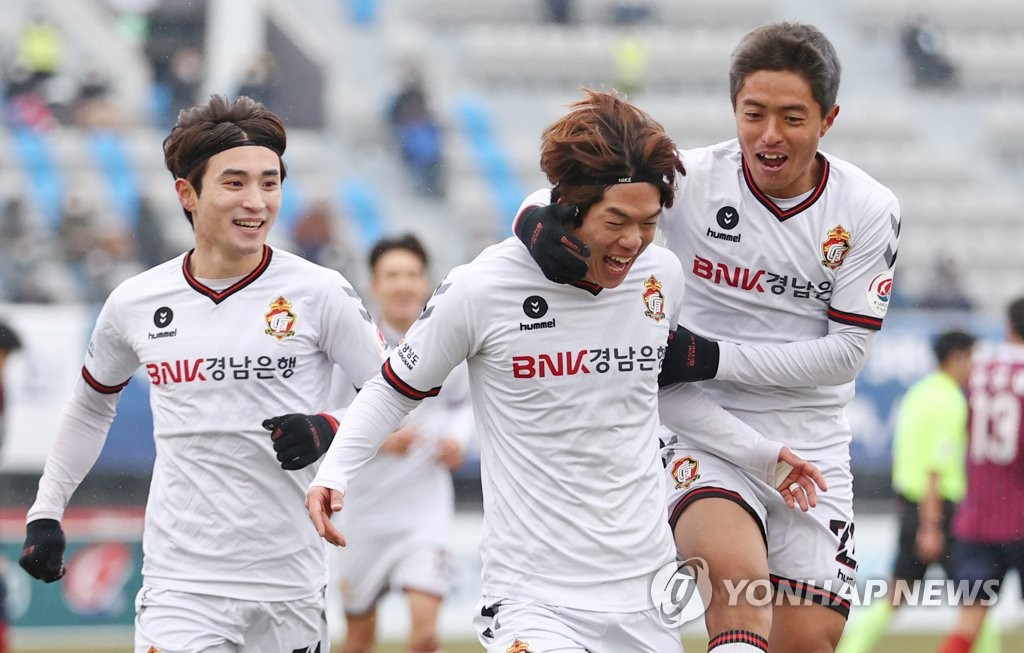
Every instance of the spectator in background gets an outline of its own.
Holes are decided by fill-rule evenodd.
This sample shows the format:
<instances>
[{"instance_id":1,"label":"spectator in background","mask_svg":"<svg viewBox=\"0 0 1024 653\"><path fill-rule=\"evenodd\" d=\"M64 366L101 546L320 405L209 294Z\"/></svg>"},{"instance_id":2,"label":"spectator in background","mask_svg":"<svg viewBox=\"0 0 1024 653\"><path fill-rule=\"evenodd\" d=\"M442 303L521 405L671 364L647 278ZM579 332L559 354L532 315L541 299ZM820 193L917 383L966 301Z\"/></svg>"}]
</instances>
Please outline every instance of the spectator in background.
<instances>
[{"instance_id":1,"label":"spectator in background","mask_svg":"<svg viewBox=\"0 0 1024 653\"><path fill-rule=\"evenodd\" d=\"M4 420L5 398L4 373L7 361L8 355L22 348L21 339L13 329L0 321L0 448L2 448L5 438L5 424ZM6 603L6 580L4 576L5 569L0 566L0 653L8 653L9 649L8 634L8 625L5 607Z\"/></svg>"},{"instance_id":2,"label":"spectator in background","mask_svg":"<svg viewBox=\"0 0 1024 653\"><path fill-rule=\"evenodd\" d=\"M394 135L398 142L403 160L413 176L417 188L425 194L440 198L445 195L444 181L442 177L443 136L440 126L430 110L420 69L411 64L406 66L403 84L393 100L388 113Z\"/></svg>"},{"instance_id":3,"label":"spectator in background","mask_svg":"<svg viewBox=\"0 0 1024 653\"><path fill-rule=\"evenodd\" d=\"M389 589L403 591L411 613L408 651L431 652L439 649L437 622L442 600L452 587L451 566L454 511L454 492L451 474L458 467L474 426L467 367L463 363L448 376L439 395L422 401L405 424L384 442L378 455L352 480L347 496L349 502L340 520L352 540L338 555L343 603L347 626L342 653L367 653L374 648L377 603ZM384 239L373 245L369 258L371 293L377 305L376 322L388 349L396 348L420 314L431 293L427 253L420 241L410 234L392 239ZM335 396L329 405L347 405L354 396ZM349 389L352 384L335 381L334 387Z\"/></svg>"},{"instance_id":4,"label":"spectator in background","mask_svg":"<svg viewBox=\"0 0 1024 653\"><path fill-rule=\"evenodd\" d=\"M982 587L975 600L965 600L961 606L957 624L939 648L940 653L968 653L975 649L990 603L994 604L1008 570L1016 570L1019 578L1024 578L1024 424L1024 411L1024 359L1024 298L1018 298L1009 305L1006 343L974 361L967 388L967 396L970 413L967 448L966 493L956 511L953 523L954 540L952 559L954 579Z\"/></svg>"},{"instance_id":5,"label":"spectator in background","mask_svg":"<svg viewBox=\"0 0 1024 653\"><path fill-rule=\"evenodd\" d=\"M274 92L275 86L273 82L274 66L274 61L270 52L265 51L253 58L246 67L243 73L241 83L236 94L250 97L262 103L273 110L276 106L276 99Z\"/></svg>"},{"instance_id":6,"label":"spectator in background","mask_svg":"<svg viewBox=\"0 0 1024 653\"><path fill-rule=\"evenodd\" d=\"M61 33L54 24L41 14L33 15L18 37L18 63L29 75L28 82L31 90L41 90L44 83L60 72L63 54L63 46Z\"/></svg>"},{"instance_id":7,"label":"spectator in background","mask_svg":"<svg viewBox=\"0 0 1024 653\"><path fill-rule=\"evenodd\" d=\"M567 25L572 21L573 5L573 0L545 0L547 11L547 17L551 22L562 25Z\"/></svg>"},{"instance_id":8,"label":"spectator in background","mask_svg":"<svg viewBox=\"0 0 1024 653\"><path fill-rule=\"evenodd\" d=\"M298 253L304 258L320 265L340 271L347 279L354 280L361 277L354 268L353 249L345 243L339 232L339 225L330 202L322 199L313 202L307 210L295 223L292 238Z\"/></svg>"},{"instance_id":9,"label":"spectator in background","mask_svg":"<svg viewBox=\"0 0 1024 653\"><path fill-rule=\"evenodd\" d=\"M169 66L169 75L167 84L171 105L171 119L175 120L180 110L190 107L195 103L199 87L203 79L203 63L201 53L197 47L181 47L171 55Z\"/></svg>"},{"instance_id":10,"label":"spectator in background","mask_svg":"<svg viewBox=\"0 0 1024 653\"><path fill-rule=\"evenodd\" d=\"M914 81L915 86L923 88L940 88L952 85L956 80L956 69L945 52L939 31L922 16L904 25L901 31L901 41L902 49Z\"/></svg>"},{"instance_id":11,"label":"spectator in background","mask_svg":"<svg viewBox=\"0 0 1024 653\"><path fill-rule=\"evenodd\" d=\"M962 499L966 489L965 464L967 437L968 404L963 392L970 374L975 337L962 331L949 331L939 335L932 344L939 368L918 381L903 396L893 443L893 485L898 497L900 530L893 574L885 597L876 601L843 635L836 653L869 653L881 639L896 609L900 608L904 593L896 591L897 584L920 583L931 563L940 565L950 579L954 578L951 562L952 541L951 528L955 504ZM999 649L998 636L992 628L986 628L973 650L977 653L997 653Z\"/></svg>"},{"instance_id":12,"label":"spectator in background","mask_svg":"<svg viewBox=\"0 0 1024 653\"><path fill-rule=\"evenodd\" d=\"M962 276L958 261L952 254L946 252L940 254L936 260L933 272L929 277L929 283L917 304L919 308L939 310L969 310L973 309L973 303L969 298L964 290Z\"/></svg>"}]
</instances>

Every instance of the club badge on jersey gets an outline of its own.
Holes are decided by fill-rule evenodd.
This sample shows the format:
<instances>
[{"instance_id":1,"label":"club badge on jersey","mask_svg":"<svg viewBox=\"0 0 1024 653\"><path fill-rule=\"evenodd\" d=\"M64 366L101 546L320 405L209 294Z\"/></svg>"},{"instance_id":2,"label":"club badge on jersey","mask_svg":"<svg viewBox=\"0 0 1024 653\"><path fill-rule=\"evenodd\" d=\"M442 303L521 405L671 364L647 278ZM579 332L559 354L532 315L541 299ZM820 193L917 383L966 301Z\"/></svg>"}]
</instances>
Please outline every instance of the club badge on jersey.
<instances>
[{"instance_id":1,"label":"club badge on jersey","mask_svg":"<svg viewBox=\"0 0 1024 653\"><path fill-rule=\"evenodd\" d=\"M675 489L688 489L694 482L700 478L699 469L699 461L689 456L674 461L671 471L671 476L675 483Z\"/></svg>"},{"instance_id":2,"label":"club badge on jersey","mask_svg":"<svg viewBox=\"0 0 1024 653\"><path fill-rule=\"evenodd\" d=\"M265 315L267 326L265 333L272 336L280 341L287 337L294 336L295 332L294 328L297 317L292 310L292 304L287 301L283 296L280 296L270 304L270 309Z\"/></svg>"},{"instance_id":3,"label":"club badge on jersey","mask_svg":"<svg viewBox=\"0 0 1024 653\"><path fill-rule=\"evenodd\" d=\"M666 317L663 310L665 303L665 299L662 289L662 283L652 274L644 283L645 289L642 296L643 301L646 308L645 315L658 323Z\"/></svg>"},{"instance_id":4,"label":"club badge on jersey","mask_svg":"<svg viewBox=\"0 0 1024 653\"><path fill-rule=\"evenodd\" d=\"M827 237L822 243L822 251L823 255L822 264L828 269L833 271L839 268L845 259L851 248L850 241L852 234L840 224L827 232Z\"/></svg>"},{"instance_id":5,"label":"club badge on jersey","mask_svg":"<svg viewBox=\"0 0 1024 653\"><path fill-rule=\"evenodd\" d=\"M512 645L511 645L506 649L506 653L533 653L529 647L528 643L518 639L515 639Z\"/></svg>"}]
</instances>

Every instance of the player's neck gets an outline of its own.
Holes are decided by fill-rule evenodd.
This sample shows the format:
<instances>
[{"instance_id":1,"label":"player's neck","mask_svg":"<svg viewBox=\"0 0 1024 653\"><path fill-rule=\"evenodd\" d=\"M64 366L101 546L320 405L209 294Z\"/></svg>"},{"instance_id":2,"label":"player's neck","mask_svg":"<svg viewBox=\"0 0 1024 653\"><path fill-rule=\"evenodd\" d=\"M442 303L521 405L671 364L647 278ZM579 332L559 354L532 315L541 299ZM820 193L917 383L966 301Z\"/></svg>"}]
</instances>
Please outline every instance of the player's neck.
<instances>
[{"instance_id":1,"label":"player's neck","mask_svg":"<svg viewBox=\"0 0 1024 653\"><path fill-rule=\"evenodd\" d=\"M195 278L212 279L221 279L245 276L258 267L264 256L264 249L262 248L256 253L234 256L221 251L202 249L197 247L189 257L189 271Z\"/></svg>"}]
</instances>

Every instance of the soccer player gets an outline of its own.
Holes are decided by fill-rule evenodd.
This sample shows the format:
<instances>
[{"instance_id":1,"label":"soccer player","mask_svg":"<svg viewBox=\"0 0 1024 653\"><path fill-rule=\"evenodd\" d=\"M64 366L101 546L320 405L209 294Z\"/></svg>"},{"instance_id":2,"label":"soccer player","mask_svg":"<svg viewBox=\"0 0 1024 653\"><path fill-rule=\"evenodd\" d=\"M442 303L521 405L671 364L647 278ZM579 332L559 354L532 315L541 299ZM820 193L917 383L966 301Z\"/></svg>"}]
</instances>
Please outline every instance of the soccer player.
<instances>
[{"instance_id":1,"label":"soccer player","mask_svg":"<svg viewBox=\"0 0 1024 653\"><path fill-rule=\"evenodd\" d=\"M1007 342L987 355L977 357L970 376L967 393L969 410L966 494L957 509L953 525L953 570L956 580L994 589L996 596L1007 572L1013 568L1024 579L1024 475L1021 471L1024 467L1024 297L1009 304ZM980 631L988 610L986 590L982 590L978 600L964 602L955 629L940 646L940 653L968 653Z\"/></svg>"},{"instance_id":2,"label":"soccer player","mask_svg":"<svg viewBox=\"0 0 1024 653\"><path fill-rule=\"evenodd\" d=\"M5 323L0 322L0 448L3 444L5 434L4 411L5 406L4 385L4 380L3 376L9 354L22 348L22 343L17 333ZM8 626L5 606L6 600L6 583L4 575L5 569L0 568L0 653L8 653L8 639L7 634Z\"/></svg>"},{"instance_id":3,"label":"soccer player","mask_svg":"<svg viewBox=\"0 0 1024 653\"><path fill-rule=\"evenodd\" d=\"M673 142L648 115L611 94L588 92L567 114L544 130L540 165L556 189L537 193L527 203L551 199L566 206L567 228L591 245L594 263L585 278L566 285L546 281L524 247L514 237L487 249L471 263L454 269L435 292L423 314L347 412L337 437L307 495L307 507L318 532L335 545L346 542L329 517L340 509L350 480L419 400L433 395L456 364L468 359L484 486L484 523L481 546L483 596L477 618L479 639L488 651L681 652L678 629L666 627L648 595L654 574L676 557L666 523L664 484L656 439L659 360L681 305L683 272L675 255L652 243L663 207L672 206L675 180L681 169ZM707 401L694 385L676 387L676 415L661 415L669 425L689 420L725 435L733 418ZM780 456L792 461L794 472L813 500L815 469L777 444L761 442L747 461L773 474Z\"/></svg>"},{"instance_id":4,"label":"soccer player","mask_svg":"<svg viewBox=\"0 0 1024 653\"><path fill-rule=\"evenodd\" d=\"M837 651L841 653L867 653L873 649L884 633L895 609L899 609L904 594L896 591L896 585L920 582L931 564L940 564L949 579L954 578L951 562L952 539L951 530L955 504L962 499L966 488L964 461L966 452L968 407L964 391L970 373L975 337L962 331L955 330L942 333L935 338L933 346L938 368L914 384L904 396L900 406L893 444L893 486L898 496L900 529L893 576L884 599L876 601L844 634ZM980 638L974 650L992 653L1000 649L995 630L986 627L987 638L982 649Z\"/></svg>"},{"instance_id":5,"label":"soccer player","mask_svg":"<svg viewBox=\"0 0 1024 653\"><path fill-rule=\"evenodd\" d=\"M269 438L260 418L297 407L310 413L327 404L328 379L335 364L360 385L378 370L382 356L370 318L351 286L340 274L264 244L280 207L286 135L281 119L247 96L231 100L216 94L205 104L182 111L162 147L177 195L196 236L194 249L123 282L105 301L88 346L81 376L65 409L28 518L26 541L19 563L33 576L50 583L62 577L65 539L60 522L72 494L94 463L103 446L121 391L140 366L148 377L157 455L145 514L143 586L136 600L135 651L323 652L329 646L324 610L327 569L326 546L310 531L300 501L334 432L331 415L284 416L271 422L275 434Z\"/></svg>"},{"instance_id":6,"label":"soccer player","mask_svg":"<svg viewBox=\"0 0 1024 653\"><path fill-rule=\"evenodd\" d=\"M738 138L679 153L687 172L674 207L666 210L662 224L666 246L682 260L688 290L680 327L666 357L663 382L696 381L719 404L769 439L792 444L795 452L821 467L829 489L812 512L786 510L776 489L708 449L709 441L680 436L668 443L669 469L700 469L675 481L669 505L677 546L684 557L699 556L707 561L715 592L705 617L715 652L767 650L780 651L831 651L837 645L850 608L842 595L854 582L856 569L849 446L851 433L844 409L889 304L900 225L899 203L891 192L854 165L817 150L838 115L839 60L829 40L813 25L773 22L746 34L732 54L729 83ZM515 229L550 279L573 280L586 268L587 244L559 227L555 207L535 207L520 215ZM784 600L728 605L727 582L769 579Z\"/></svg>"},{"instance_id":7,"label":"soccer player","mask_svg":"<svg viewBox=\"0 0 1024 653\"><path fill-rule=\"evenodd\" d=\"M390 588L402 590L408 600L411 617L408 650L415 652L438 650L437 618L442 601L451 588L451 569L454 493L451 472L461 464L462 452L473 431L473 413L469 395L469 381L465 365L459 365L445 381L440 396L424 400L401 428L387 438L380 451L348 485L349 507L343 512L341 525L350 536L350 543L334 557L339 564L343 604L347 625L343 653L367 653L374 648L377 602ZM396 347L420 314L431 293L427 252L419 240L412 234L379 240L370 251L371 292L378 308L375 321L389 350Z\"/></svg>"}]
</instances>

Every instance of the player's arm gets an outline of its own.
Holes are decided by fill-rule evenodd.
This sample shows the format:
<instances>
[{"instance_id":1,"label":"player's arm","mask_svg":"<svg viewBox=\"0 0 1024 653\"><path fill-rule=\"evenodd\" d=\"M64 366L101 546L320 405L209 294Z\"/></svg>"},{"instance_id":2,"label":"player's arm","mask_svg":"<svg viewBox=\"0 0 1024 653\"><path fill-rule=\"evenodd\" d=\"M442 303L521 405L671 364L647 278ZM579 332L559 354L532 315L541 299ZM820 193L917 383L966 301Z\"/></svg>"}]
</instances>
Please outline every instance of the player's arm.
<instances>
[{"instance_id":1,"label":"player's arm","mask_svg":"<svg viewBox=\"0 0 1024 653\"><path fill-rule=\"evenodd\" d=\"M119 395L98 393L81 378L76 384L71 396L59 420L54 445L48 456L39 483L36 498L27 515L27 537L18 563L33 577L49 583L59 579L64 575L63 557L65 540L61 525L65 510L74 492L94 465L102 450L115 414Z\"/></svg>"},{"instance_id":2,"label":"player's arm","mask_svg":"<svg viewBox=\"0 0 1024 653\"><path fill-rule=\"evenodd\" d=\"M715 342L683 328L677 332L675 339L688 345L685 356L676 356L673 362L666 358L667 374L677 381L703 380L712 378L754 385L789 386L839 385L853 381L864 366L876 333L881 328L892 290L892 275L899 243L899 209L895 199L890 197L879 204L873 215L854 229L850 253L837 270L833 292L827 311L828 326L826 334L817 338L778 344L740 344L729 342Z\"/></svg>"},{"instance_id":3,"label":"player's arm","mask_svg":"<svg viewBox=\"0 0 1024 653\"><path fill-rule=\"evenodd\" d=\"M320 459L330 446L350 400L353 391L358 391L379 369L384 356L381 342L370 317L357 293L340 274L335 274L323 289L318 304L324 308L320 315L319 346L339 370L332 373L332 391L330 397L334 409L316 414L289 413L264 419L261 424L270 434L276 456L283 469L291 471L300 470Z\"/></svg>"},{"instance_id":4,"label":"player's arm","mask_svg":"<svg viewBox=\"0 0 1024 653\"><path fill-rule=\"evenodd\" d=\"M140 364L131 347L120 335L117 298L121 296L119 288L113 292L101 311L93 331L81 373L59 419L54 444L47 458L39 484L36 498L27 515L25 544L18 562L33 577L49 582L57 580L64 574L63 559L65 539L61 524L65 510L74 492L98 459L113 421L121 391Z\"/></svg>"},{"instance_id":5,"label":"player's arm","mask_svg":"<svg viewBox=\"0 0 1024 653\"><path fill-rule=\"evenodd\" d=\"M860 327L829 322L828 334L820 338L781 344L740 344L725 342L719 343L719 362L717 371L712 378L756 385L799 386L840 385L854 380L865 364L876 331Z\"/></svg>"},{"instance_id":6,"label":"player's arm","mask_svg":"<svg viewBox=\"0 0 1024 653\"><path fill-rule=\"evenodd\" d=\"M457 268L437 288L423 313L410 329L401 345L393 350L381 368L381 373L365 386L345 413L336 438L329 449L307 494L307 508L318 533L333 544L344 545L344 537L330 522L331 515L341 509L348 482L376 453L382 444L398 427L403 419L421 400L439 394L442 383L456 366L474 352L473 305L464 276Z\"/></svg>"},{"instance_id":7,"label":"player's arm","mask_svg":"<svg viewBox=\"0 0 1024 653\"><path fill-rule=\"evenodd\" d=\"M575 215L577 208L572 205L551 203L551 190L540 190L528 196L521 206L513 223L513 230L548 279L557 283L566 283L581 279L587 274L588 264L584 259L590 256L590 248L575 236L568 225Z\"/></svg>"},{"instance_id":8,"label":"player's arm","mask_svg":"<svg viewBox=\"0 0 1024 653\"><path fill-rule=\"evenodd\" d=\"M418 405L419 401L399 393L380 375L369 381L346 411L335 438L327 452L307 493L306 506L317 533L334 545L345 546L345 538L330 520L332 514L342 509L348 483L377 452L386 439L396 430L406 415Z\"/></svg>"}]
</instances>

